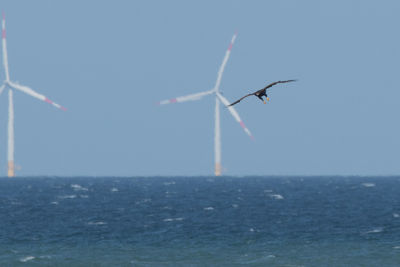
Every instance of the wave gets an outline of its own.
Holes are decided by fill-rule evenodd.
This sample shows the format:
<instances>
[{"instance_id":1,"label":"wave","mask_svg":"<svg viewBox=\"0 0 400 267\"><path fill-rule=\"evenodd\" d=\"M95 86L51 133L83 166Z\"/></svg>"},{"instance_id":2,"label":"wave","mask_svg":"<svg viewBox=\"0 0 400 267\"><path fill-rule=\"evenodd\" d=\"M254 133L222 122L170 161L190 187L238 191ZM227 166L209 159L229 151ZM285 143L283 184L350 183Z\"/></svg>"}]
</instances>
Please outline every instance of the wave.
<instances>
[{"instance_id":1,"label":"wave","mask_svg":"<svg viewBox=\"0 0 400 267\"><path fill-rule=\"evenodd\" d=\"M281 200L285 198L281 195L279 194L270 194L270 197L277 200Z\"/></svg>"},{"instance_id":2,"label":"wave","mask_svg":"<svg viewBox=\"0 0 400 267\"><path fill-rule=\"evenodd\" d=\"M62 196L58 196L58 198L63 199L73 199L77 197L76 195L64 195Z\"/></svg>"},{"instance_id":3,"label":"wave","mask_svg":"<svg viewBox=\"0 0 400 267\"><path fill-rule=\"evenodd\" d=\"M362 183L362 186L367 187L374 187L377 186L373 183Z\"/></svg>"},{"instance_id":4,"label":"wave","mask_svg":"<svg viewBox=\"0 0 400 267\"><path fill-rule=\"evenodd\" d=\"M102 221L99 221L95 222L88 222L88 225L107 225L107 223Z\"/></svg>"},{"instance_id":5,"label":"wave","mask_svg":"<svg viewBox=\"0 0 400 267\"><path fill-rule=\"evenodd\" d=\"M21 260L19 261L23 262L27 262L32 260L36 258L33 256L27 256L19 259Z\"/></svg>"},{"instance_id":6,"label":"wave","mask_svg":"<svg viewBox=\"0 0 400 267\"><path fill-rule=\"evenodd\" d=\"M383 231L383 227L378 227L369 231L365 232L365 234L378 233L379 233Z\"/></svg>"},{"instance_id":7,"label":"wave","mask_svg":"<svg viewBox=\"0 0 400 267\"><path fill-rule=\"evenodd\" d=\"M180 217L176 218L167 218L162 221L166 222L179 221L181 221L185 219L181 217Z\"/></svg>"},{"instance_id":8,"label":"wave","mask_svg":"<svg viewBox=\"0 0 400 267\"><path fill-rule=\"evenodd\" d=\"M88 191L88 188L82 187L81 185L77 184L71 184L71 188L72 188L76 191Z\"/></svg>"}]
</instances>

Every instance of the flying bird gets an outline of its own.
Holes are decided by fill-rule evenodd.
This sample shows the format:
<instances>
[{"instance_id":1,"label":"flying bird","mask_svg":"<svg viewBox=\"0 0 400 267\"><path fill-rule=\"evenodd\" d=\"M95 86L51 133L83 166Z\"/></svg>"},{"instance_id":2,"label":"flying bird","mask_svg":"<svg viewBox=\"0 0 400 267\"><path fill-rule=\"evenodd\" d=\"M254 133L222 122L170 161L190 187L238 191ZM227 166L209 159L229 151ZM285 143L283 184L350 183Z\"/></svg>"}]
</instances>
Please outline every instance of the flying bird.
<instances>
[{"instance_id":1,"label":"flying bird","mask_svg":"<svg viewBox=\"0 0 400 267\"><path fill-rule=\"evenodd\" d=\"M284 83L296 81L297 80L287 80L283 81L277 81L270 84L265 87L264 88L257 91L253 93L248 94L246 95L234 102L227 106L232 106L238 103L245 98L249 96L254 95L258 97L265 105L266 103L266 101L261 97L265 96L267 101L269 101L269 98L266 93L266 90L271 87L279 83Z\"/></svg>"}]
</instances>

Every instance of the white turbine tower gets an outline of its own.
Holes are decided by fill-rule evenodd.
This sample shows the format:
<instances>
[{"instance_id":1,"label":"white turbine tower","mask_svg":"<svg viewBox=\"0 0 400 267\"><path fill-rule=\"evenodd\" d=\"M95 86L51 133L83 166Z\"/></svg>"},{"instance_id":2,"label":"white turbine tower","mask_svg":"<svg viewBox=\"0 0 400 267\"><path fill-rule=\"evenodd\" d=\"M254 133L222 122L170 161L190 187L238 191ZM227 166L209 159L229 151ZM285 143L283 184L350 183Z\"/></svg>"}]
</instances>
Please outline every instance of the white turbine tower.
<instances>
[{"instance_id":1,"label":"white turbine tower","mask_svg":"<svg viewBox=\"0 0 400 267\"><path fill-rule=\"evenodd\" d=\"M249 136L253 139L252 135L241 119L236 111L232 106L228 107L230 103L225 97L220 94L219 89L224 69L229 58L233 44L237 36L236 32L233 36L221 65L218 72L216 83L213 89L211 90L189 95L161 101L159 103L160 105L181 102L198 100L207 95L215 94L216 98L215 115L215 139L214 137L215 153L215 175L220 176L222 171L221 162L221 144L220 121L220 116L219 107L220 101L226 106L234 118L240 125Z\"/></svg>"},{"instance_id":2,"label":"white turbine tower","mask_svg":"<svg viewBox=\"0 0 400 267\"><path fill-rule=\"evenodd\" d=\"M0 95L6 87L8 90L9 103L8 120L8 177L15 177L14 162L14 115L13 94L13 90L18 90L38 99L46 102L51 104L59 109L66 110L65 108L55 103L43 95L36 92L30 88L11 81L10 81L8 65L8 59L6 41L5 16L3 12L2 21L2 46L3 64L5 72L5 79L3 83L0 87Z\"/></svg>"}]
</instances>

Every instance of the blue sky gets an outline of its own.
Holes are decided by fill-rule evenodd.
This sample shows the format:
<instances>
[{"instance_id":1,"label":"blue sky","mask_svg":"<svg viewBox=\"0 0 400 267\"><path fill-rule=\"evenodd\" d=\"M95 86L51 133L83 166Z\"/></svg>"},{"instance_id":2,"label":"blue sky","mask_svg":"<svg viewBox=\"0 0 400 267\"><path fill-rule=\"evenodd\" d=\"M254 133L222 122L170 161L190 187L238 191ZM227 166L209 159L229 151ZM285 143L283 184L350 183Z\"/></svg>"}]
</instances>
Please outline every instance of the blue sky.
<instances>
[{"instance_id":1,"label":"blue sky","mask_svg":"<svg viewBox=\"0 0 400 267\"><path fill-rule=\"evenodd\" d=\"M15 160L20 169L16 175L113 175L117 176L156 175L213 175L214 97L210 96L198 101L159 107L156 101L212 89L215 83L218 69L233 33L237 31L238 35L223 77L220 90L231 101L276 80L299 79L297 83L273 87L270 95L271 101L265 106L257 98L248 98L235 107L255 138L255 142L249 138L226 110L221 109L222 143L222 165L226 175L379 175L400 173L400 128L398 122L400 92L398 82L400 51L400 36L398 32L400 5L398 1L195 1L26 1L2 0L0 7L6 14L8 54L11 79L32 88L68 108L66 113L19 92L14 93L15 119ZM0 175L6 175L7 96L3 93L0 97L0 155ZM4 71L1 65L0 79L4 79Z\"/></svg>"}]
</instances>

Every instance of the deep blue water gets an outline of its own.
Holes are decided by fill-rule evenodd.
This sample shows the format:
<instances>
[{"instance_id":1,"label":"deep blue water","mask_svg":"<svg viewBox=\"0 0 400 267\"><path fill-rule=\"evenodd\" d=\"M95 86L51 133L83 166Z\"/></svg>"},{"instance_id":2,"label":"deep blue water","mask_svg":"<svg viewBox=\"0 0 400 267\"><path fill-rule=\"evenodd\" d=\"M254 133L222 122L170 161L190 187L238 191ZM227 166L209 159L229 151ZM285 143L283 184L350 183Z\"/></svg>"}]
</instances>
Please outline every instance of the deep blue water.
<instances>
[{"instance_id":1,"label":"deep blue water","mask_svg":"<svg viewBox=\"0 0 400 267\"><path fill-rule=\"evenodd\" d=\"M157 177L120 178L116 177L96 178L92 177L76 178L0 178L0 266L207 266L235 266L239 265L262 266L400 266L400 177Z\"/></svg>"}]
</instances>

